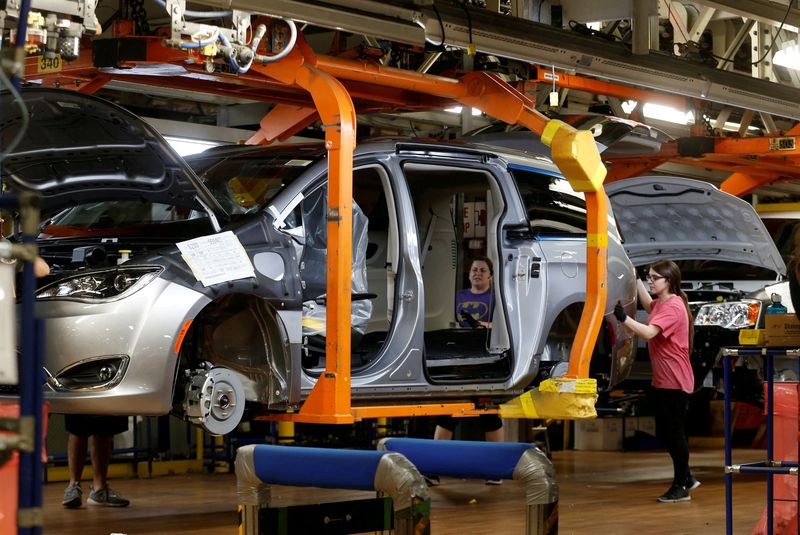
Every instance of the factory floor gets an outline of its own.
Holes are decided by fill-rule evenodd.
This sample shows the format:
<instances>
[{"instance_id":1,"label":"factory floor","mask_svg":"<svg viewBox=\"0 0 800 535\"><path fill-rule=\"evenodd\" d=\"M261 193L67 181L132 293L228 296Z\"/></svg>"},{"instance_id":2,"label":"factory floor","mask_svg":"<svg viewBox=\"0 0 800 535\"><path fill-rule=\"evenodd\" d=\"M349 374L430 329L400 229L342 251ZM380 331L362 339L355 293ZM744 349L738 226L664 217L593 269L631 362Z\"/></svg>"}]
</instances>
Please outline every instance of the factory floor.
<instances>
[{"instance_id":1,"label":"factory floor","mask_svg":"<svg viewBox=\"0 0 800 535\"><path fill-rule=\"evenodd\" d=\"M703 484L692 493L692 502L659 504L655 499L668 488L672 470L668 454L662 450L622 452L557 451L552 454L560 489L558 529L559 534L678 534L725 533L725 514L724 455L721 449L696 449L691 452L692 471ZM79 510L66 510L60 505L65 483L47 483L44 489L44 532L62 535L127 534L191 535L236 534L238 521L235 475L231 474L191 474L155 477L151 479L118 479L112 481L112 488L131 500L131 506L123 509L100 508L85 505ZM501 486L487 486L483 481L442 478L441 485L432 488L431 533L460 535L524 533L525 508L524 487L516 481L505 481ZM734 533L750 534L766 505L766 485L763 476L734 475ZM275 486L271 492L275 505L301 504L373 497L373 493L324 489L306 489ZM734 450L733 463L755 462L764 458L763 450Z\"/></svg>"}]
</instances>

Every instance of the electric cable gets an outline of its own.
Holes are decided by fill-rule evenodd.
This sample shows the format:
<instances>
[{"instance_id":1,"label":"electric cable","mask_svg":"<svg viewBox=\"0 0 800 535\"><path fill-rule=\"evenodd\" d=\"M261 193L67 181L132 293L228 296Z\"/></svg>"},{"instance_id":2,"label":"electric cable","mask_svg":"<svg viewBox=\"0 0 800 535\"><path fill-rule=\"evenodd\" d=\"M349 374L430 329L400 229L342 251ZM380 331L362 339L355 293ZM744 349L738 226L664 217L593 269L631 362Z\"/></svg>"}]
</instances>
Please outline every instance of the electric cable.
<instances>
[{"instance_id":1,"label":"electric cable","mask_svg":"<svg viewBox=\"0 0 800 535\"><path fill-rule=\"evenodd\" d=\"M779 36L782 29L791 11L793 4L795 3L794 0L790 0L787 6L786 11L776 33L776 37ZM755 66L762 62L765 59L772 49L775 43L775 37L772 37L771 40L770 45L765 53L756 61L751 63L751 65Z\"/></svg>"},{"instance_id":2,"label":"electric cable","mask_svg":"<svg viewBox=\"0 0 800 535\"><path fill-rule=\"evenodd\" d=\"M437 7L433 2L432 7L437 17L440 27L442 34L441 41L438 45L431 45L439 50L445 50L445 44L446 40L445 35L445 30L442 18Z\"/></svg>"}]
</instances>

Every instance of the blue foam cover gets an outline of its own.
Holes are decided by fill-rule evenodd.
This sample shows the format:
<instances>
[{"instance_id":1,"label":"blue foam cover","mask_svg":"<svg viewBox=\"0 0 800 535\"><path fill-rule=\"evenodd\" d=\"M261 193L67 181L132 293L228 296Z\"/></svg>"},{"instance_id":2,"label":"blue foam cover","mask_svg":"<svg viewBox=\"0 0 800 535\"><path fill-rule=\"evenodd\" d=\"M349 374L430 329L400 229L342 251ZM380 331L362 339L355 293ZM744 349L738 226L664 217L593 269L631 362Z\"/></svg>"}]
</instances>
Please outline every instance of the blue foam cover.
<instances>
[{"instance_id":1,"label":"blue foam cover","mask_svg":"<svg viewBox=\"0 0 800 535\"><path fill-rule=\"evenodd\" d=\"M422 474L456 477L493 479L495 478L512 479L514 469L524 452L536 446L530 444L506 442L484 442L474 441L415 439L406 438L388 438L383 443L386 450L401 453L411 461Z\"/></svg>"},{"instance_id":2,"label":"blue foam cover","mask_svg":"<svg viewBox=\"0 0 800 535\"><path fill-rule=\"evenodd\" d=\"M253 461L256 475L265 483L296 486L306 486L363 490L374 490L375 475L379 461L386 452L357 450L346 450L284 446L259 445L254 448Z\"/></svg>"}]
</instances>

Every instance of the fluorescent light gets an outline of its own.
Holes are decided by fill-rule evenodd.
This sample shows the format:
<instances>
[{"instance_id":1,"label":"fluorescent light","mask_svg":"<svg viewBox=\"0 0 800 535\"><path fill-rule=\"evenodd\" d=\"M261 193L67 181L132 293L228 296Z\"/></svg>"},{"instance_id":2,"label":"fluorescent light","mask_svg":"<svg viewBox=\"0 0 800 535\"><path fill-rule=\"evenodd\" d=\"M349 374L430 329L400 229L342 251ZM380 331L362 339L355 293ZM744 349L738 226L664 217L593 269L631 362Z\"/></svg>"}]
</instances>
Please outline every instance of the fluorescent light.
<instances>
[{"instance_id":1,"label":"fluorescent light","mask_svg":"<svg viewBox=\"0 0 800 535\"><path fill-rule=\"evenodd\" d=\"M685 112L672 107L650 103L645 103L642 110L643 115L648 118L684 125L690 124L694 124L694 113L691 111ZM622 110L629 115L632 112L638 103L632 99L621 103Z\"/></svg>"},{"instance_id":2,"label":"fluorescent light","mask_svg":"<svg viewBox=\"0 0 800 535\"><path fill-rule=\"evenodd\" d=\"M209 148L220 145L220 143L194 139L169 136L165 136L165 140L173 147L179 155L183 157L201 152Z\"/></svg>"},{"instance_id":3,"label":"fluorescent light","mask_svg":"<svg viewBox=\"0 0 800 535\"><path fill-rule=\"evenodd\" d=\"M649 118L683 125L694 124L694 113L691 111L686 112L667 106L649 103L646 103L643 108L643 112L644 116Z\"/></svg>"},{"instance_id":4,"label":"fluorescent light","mask_svg":"<svg viewBox=\"0 0 800 535\"><path fill-rule=\"evenodd\" d=\"M739 131L741 127L741 123L725 122L723 126L723 130L728 131ZM760 131L760 128L753 126L748 126L748 130L756 131Z\"/></svg>"},{"instance_id":5,"label":"fluorescent light","mask_svg":"<svg viewBox=\"0 0 800 535\"><path fill-rule=\"evenodd\" d=\"M454 106L449 108L445 108L444 111L456 114L460 114L462 110L462 106ZM472 115L474 116L478 116L482 115L482 111L476 108L472 108Z\"/></svg>"},{"instance_id":6,"label":"fluorescent light","mask_svg":"<svg viewBox=\"0 0 800 535\"><path fill-rule=\"evenodd\" d=\"M785 46L776 52L773 57L773 63L787 68L791 68L796 70L800 70L800 45L796 43Z\"/></svg>"}]
</instances>

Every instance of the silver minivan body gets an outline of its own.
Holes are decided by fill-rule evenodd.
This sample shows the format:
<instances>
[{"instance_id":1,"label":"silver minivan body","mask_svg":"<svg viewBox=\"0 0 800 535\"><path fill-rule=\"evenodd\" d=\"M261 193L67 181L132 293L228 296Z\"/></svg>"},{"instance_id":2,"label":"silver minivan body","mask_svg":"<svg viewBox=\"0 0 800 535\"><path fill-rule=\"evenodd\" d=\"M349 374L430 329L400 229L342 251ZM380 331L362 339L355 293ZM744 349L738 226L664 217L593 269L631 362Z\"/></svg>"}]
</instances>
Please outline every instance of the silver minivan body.
<instances>
[{"instance_id":1,"label":"silver minivan body","mask_svg":"<svg viewBox=\"0 0 800 535\"><path fill-rule=\"evenodd\" d=\"M272 147L224 146L183 161L153 129L125 110L93 96L39 88L21 93L32 113L29 134L3 165L4 180L14 188L39 191L46 213L37 242L52 271L37 291L37 313L45 320L47 393L52 412L153 415L175 412L222 434L243 415L226 401L243 400L262 411L296 410L324 371L325 257L327 162L323 144ZM354 405L383 399L406 403L422 400L467 400L498 403L516 396L545 376L563 374L585 299L586 260L585 204L547 157L473 145L386 139L358 146L353 161L353 307L351 393ZM635 271L623 248L613 213L609 208L608 300L591 371L609 386L625 378L633 361L633 341L610 313L618 300L632 313L635 306ZM251 276L204 285L178 245L202 236L221 236L240 244L253 268ZM470 329L459 326L454 310L456 292L463 287L471 258L485 255L494 262L492 328ZM4 126L18 124L18 110L6 93L0 100ZM7 128L0 135L5 143L14 133ZM212 405L206 413L197 405Z\"/></svg>"}]
</instances>

